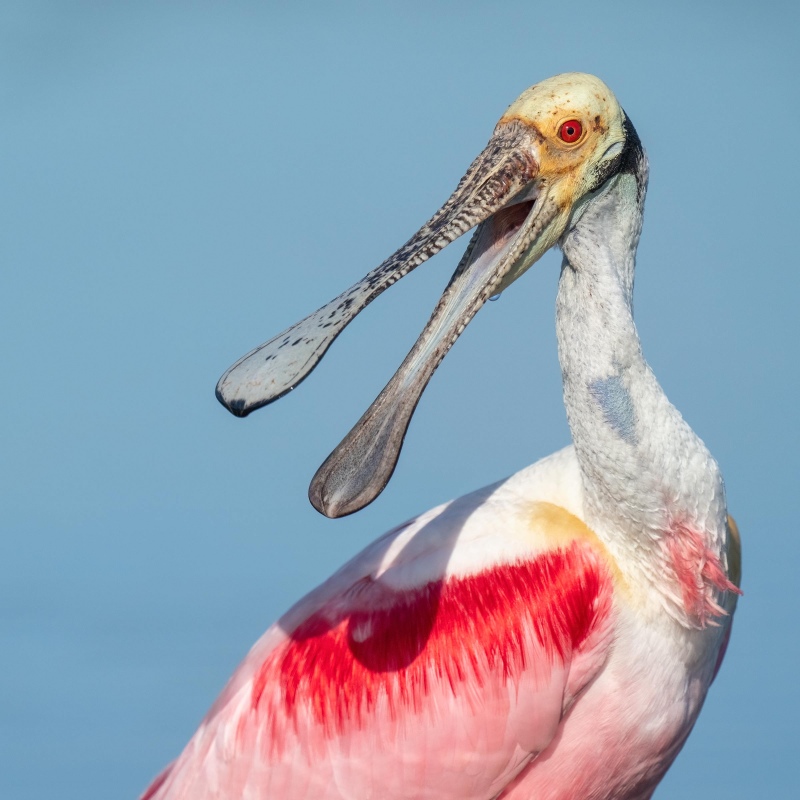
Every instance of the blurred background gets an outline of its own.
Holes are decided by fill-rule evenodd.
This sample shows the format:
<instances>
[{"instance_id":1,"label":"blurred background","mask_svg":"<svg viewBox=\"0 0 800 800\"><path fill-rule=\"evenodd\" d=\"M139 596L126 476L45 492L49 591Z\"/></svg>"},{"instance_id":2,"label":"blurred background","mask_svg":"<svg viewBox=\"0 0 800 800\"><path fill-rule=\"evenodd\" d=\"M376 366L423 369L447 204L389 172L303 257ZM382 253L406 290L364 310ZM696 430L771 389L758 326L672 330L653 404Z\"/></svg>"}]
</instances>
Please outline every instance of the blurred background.
<instances>
[{"instance_id":1,"label":"blurred background","mask_svg":"<svg viewBox=\"0 0 800 800\"><path fill-rule=\"evenodd\" d=\"M670 397L720 461L744 540L744 587L727 660L685 749L655 796L674 799L792 797L798 744L800 638L797 624L798 334L798 8L795 3L476 2L14 2L0 4L0 214L2 218L0 453L0 797L134 798L182 748L237 663L277 616L374 537L417 512L511 473L568 442L556 354L553 310L560 258L554 252L476 318L435 376L415 416L395 478L376 503L353 517L331 522L312 510L305 493L314 471L387 381L416 337L464 248L458 243L380 297L342 336L302 388L244 421L233 418L213 398L216 379L236 358L338 294L400 245L447 197L509 103L530 84L561 71L595 72L611 86L632 119L651 157L651 181L637 276L636 313L646 355Z\"/></svg>"}]
</instances>

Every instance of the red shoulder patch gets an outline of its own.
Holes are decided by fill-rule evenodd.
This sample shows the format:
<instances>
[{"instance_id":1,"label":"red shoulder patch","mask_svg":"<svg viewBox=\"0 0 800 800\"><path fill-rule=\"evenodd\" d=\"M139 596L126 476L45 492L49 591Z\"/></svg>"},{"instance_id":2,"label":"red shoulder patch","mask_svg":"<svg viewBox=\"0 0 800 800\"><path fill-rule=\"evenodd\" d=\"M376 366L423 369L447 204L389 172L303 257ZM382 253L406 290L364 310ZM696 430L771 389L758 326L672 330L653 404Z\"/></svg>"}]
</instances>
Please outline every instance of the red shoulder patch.
<instances>
[{"instance_id":1,"label":"red shoulder patch","mask_svg":"<svg viewBox=\"0 0 800 800\"><path fill-rule=\"evenodd\" d=\"M565 549L547 553L531 561L496 567L472 576L429 583L416 591L393 591L366 577L336 603L313 614L292 633L289 640L270 654L254 676L251 699L253 711L266 714L274 735L279 736L286 722L296 729L301 708L330 736L342 733L349 724L360 726L380 698L394 716L401 708L418 711L436 681L456 695L467 680L482 686L491 673L503 681L523 670L534 653L552 662L567 660L611 609L611 582L606 566L593 549L576 541Z\"/></svg>"}]
</instances>

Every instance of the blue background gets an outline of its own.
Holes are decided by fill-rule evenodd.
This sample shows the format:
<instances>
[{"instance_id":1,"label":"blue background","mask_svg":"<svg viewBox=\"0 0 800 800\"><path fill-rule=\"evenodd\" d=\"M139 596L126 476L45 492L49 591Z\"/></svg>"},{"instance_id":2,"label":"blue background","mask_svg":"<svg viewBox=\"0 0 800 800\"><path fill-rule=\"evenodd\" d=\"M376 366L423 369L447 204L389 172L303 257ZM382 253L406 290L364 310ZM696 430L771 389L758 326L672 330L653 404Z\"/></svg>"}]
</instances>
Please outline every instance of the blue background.
<instances>
[{"instance_id":1,"label":"blue background","mask_svg":"<svg viewBox=\"0 0 800 800\"><path fill-rule=\"evenodd\" d=\"M242 422L227 414L213 398L215 380L236 358L336 295L401 244L446 198L508 104L528 85L561 71L594 71L614 89L648 149L653 168L637 277L636 313L646 355L670 397L720 460L744 539L744 590L727 659L691 738L656 798L793 797L798 749L797 498L798 462L798 15L796 3L611 2L193 3L28 2L0 5L0 212L2 235L0 449L0 797L133 798L182 747L248 647L281 612L373 537L421 510L511 473L568 442L552 322L559 258L551 254L476 318L436 375L416 414L396 476L378 502L356 516L331 523L308 506L305 489L315 469L370 403L413 343L464 247L458 243L393 288L344 333L317 371L297 392Z\"/></svg>"}]
</instances>

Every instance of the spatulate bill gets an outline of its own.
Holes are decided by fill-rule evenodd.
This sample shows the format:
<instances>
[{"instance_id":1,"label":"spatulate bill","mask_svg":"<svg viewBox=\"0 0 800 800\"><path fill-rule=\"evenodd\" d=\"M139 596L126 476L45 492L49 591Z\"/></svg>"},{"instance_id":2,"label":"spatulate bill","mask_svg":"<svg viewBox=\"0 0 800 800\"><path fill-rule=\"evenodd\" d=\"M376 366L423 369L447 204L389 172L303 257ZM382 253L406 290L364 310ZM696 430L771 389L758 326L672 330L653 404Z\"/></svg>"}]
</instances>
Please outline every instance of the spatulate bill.
<instances>
[{"instance_id":1,"label":"spatulate bill","mask_svg":"<svg viewBox=\"0 0 800 800\"><path fill-rule=\"evenodd\" d=\"M309 490L309 499L317 510L329 517L341 517L359 510L374 500L384 489L395 469L409 423L423 392L435 370L466 326L490 296L495 292L511 269L522 260L535 260L552 244L561 228L559 209L544 195L534 203L526 202L504 209L478 228L469 247L422 333L400 367L367 411L314 475Z\"/></svg>"},{"instance_id":2,"label":"spatulate bill","mask_svg":"<svg viewBox=\"0 0 800 800\"><path fill-rule=\"evenodd\" d=\"M516 121L498 126L483 152L476 158L447 202L412 238L384 262L339 296L318 310L247 354L226 371L217 384L216 395L220 402L235 415L243 416L282 397L301 382L315 367L338 335L366 306L386 289L468 230L489 217L526 186L536 176L537 166L527 145L531 137L531 131Z\"/></svg>"}]
</instances>

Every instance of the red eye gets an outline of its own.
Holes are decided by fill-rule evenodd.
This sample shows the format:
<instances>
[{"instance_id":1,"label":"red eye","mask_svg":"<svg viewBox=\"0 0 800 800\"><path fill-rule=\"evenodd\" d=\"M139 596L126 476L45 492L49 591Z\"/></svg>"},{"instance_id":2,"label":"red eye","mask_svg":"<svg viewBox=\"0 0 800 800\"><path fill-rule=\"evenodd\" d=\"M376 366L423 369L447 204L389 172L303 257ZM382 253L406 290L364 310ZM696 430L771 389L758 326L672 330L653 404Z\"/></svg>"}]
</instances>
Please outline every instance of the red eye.
<instances>
[{"instance_id":1,"label":"red eye","mask_svg":"<svg viewBox=\"0 0 800 800\"><path fill-rule=\"evenodd\" d=\"M559 132L560 138L567 143L573 143L580 139L582 132L582 124L577 120L573 119L565 122L561 125Z\"/></svg>"}]
</instances>

